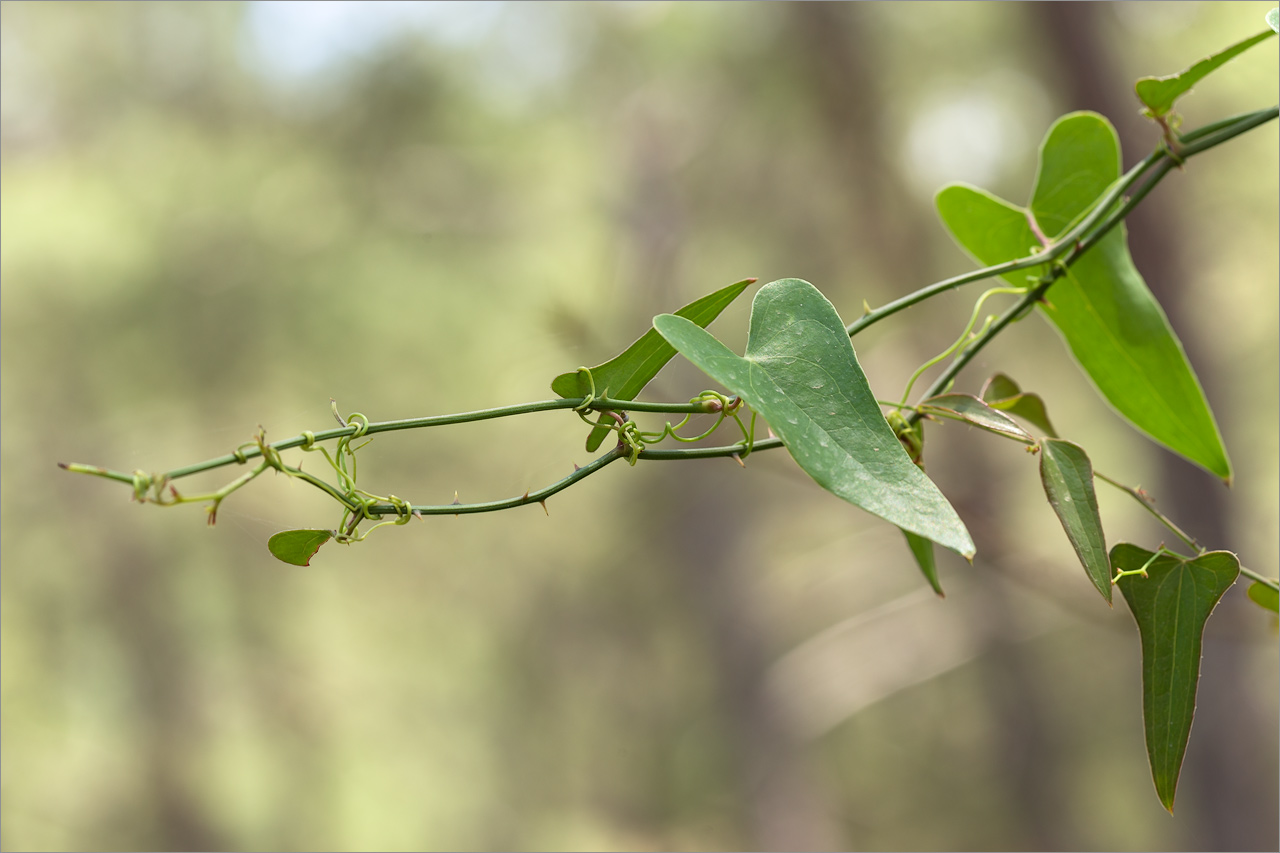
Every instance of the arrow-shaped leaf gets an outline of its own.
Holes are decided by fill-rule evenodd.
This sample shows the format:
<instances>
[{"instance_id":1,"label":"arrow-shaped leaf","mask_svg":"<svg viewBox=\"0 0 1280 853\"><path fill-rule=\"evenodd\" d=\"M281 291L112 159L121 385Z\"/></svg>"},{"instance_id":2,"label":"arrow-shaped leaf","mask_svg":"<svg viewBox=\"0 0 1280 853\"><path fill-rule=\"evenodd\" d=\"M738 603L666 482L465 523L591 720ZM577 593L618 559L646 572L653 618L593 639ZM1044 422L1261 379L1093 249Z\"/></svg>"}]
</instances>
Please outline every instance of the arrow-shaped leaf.
<instances>
[{"instance_id":1,"label":"arrow-shaped leaf","mask_svg":"<svg viewBox=\"0 0 1280 853\"><path fill-rule=\"evenodd\" d=\"M1135 90L1139 98L1147 108L1146 115L1159 118L1169 112L1178 98L1190 91L1193 85L1235 57L1268 38L1277 35L1268 13L1268 23L1273 27L1237 43L1196 63L1178 74L1160 77L1143 77L1135 83Z\"/></svg>"},{"instance_id":2,"label":"arrow-shaped leaf","mask_svg":"<svg viewBox=\"0 0 1280 853\"><path fill-rule=\"evenodd\" d=\"M1024 430L1010 418L973 396L964 394L943 394L921 401L918 407L921 412L963 421L982 429L1032 445L1036 443L1036 439Z\"/></svg>"},{"instance_id":3,"label":"arrow-shaped leaf","mask_svg":"<svg viewBox=\"0 0 1280 853\"><path fill-rule=\"evenodd\" d=\"M1040 473L1046 494L1088 576L1110 606L1112 602L1112 588L1110 566L1094 488L1091 462L1083 449L1068 441L1046 438L1041 442Z\"/></svg>"},{"instance_id":4,"label":"arrow-shaped leaf","mask_svg":"<svg viewBox=\"0 0 1280 853\"><path fill-rule=\"evenodd\" d=\"M1232 472L1218 429L1200 386L1165 315L1131 261L1123 223L1107 234L1052 287L1041 310L1057 327L1076 360L1104 398L1133 425L1158 442L1228 481ZM1042 144L1037 178L1030 209L1018 207L978 189L957 184L943 189L936 198L939 213L957 241L982 263L995 264L1026 256L1039 241L1030 224L1032 215L1042 234L1057 238L1115 182L1119 174L1119 144L1114 130L1104 118L1092 113L1072 113L1056 121ZM1027 284L1011 274L1005 277L1016 284Z\"/></svg>"},{"instance_id":5,"label":"arrow-shaped leaf","mask_svg":"<svg viewBox=\"0 0 1280 853\"><path fill-rule=\"evenodd\" d=\"M284 562L300 566L308 566L310 560L322 545L332 538L332 532L327 530L296 529L275 533L268 541L269 550L278 559Z\"/></svg>"},{"instance_id":6,"label":"arrow-shaped leaf","mask_svg":"<svg viewBox=\"0 0 1280 853\"><path fill-rule=\"evenodd\" d=\"M1165 553L1158 555L1124 542L1111 549L1111 565L1119 571L1136 571L1146 566L1147 578L1136 575L1121 577L1117 583L1137 623L1142 645L1143 711L1147 749L1156 790L1162 803L1171 812L1194 713L1204 626L1214 607L1239 574L1239 562L1233 553L1220 551L1206 553L1189 560Z\"/></svg>"},{"instance_id":7,"label":"arrow-shaped leaf","mask_svg":"<svg viewBox=\"0 0 1280 853\"><path fill-rule=\"evenodd\" d=\"M834 494L902 528L972 558L975 548L963 523L933 482L913 463L887 423L859 365L845 327L833 306L812 284L796 279L785 279L763 286L754 299L745 358L734 353L709 333L687 319L670 314L654 318L655 329L685 357L764 416L803 470Z\"/></svg>"},{"instance_id":8,"label":"arrow-shaped leaf","mask_svg":"<svg viewBox=\"0 0 1280 853\"><path fill-rule=\"evenodd\" d=\"M1047 411L1042 399L1036 394L1022 392L1017 383L1003 373L996 373L988 380L981 392L981 399L994 409L1006 411L1027 421L1037 428L1045 435L1052 438L1058 437L1047 415Z\"/></svg>"},{"instance_id":9,"label":"arrow-shaped leaf","mask_svg":"<svg viewBox=\"0 0 1280 853\"><path fill-rule=\"evenodd\" d=\"M655 330L650 329L623 352L607 362L591 369L596 395L621 400L633 400L677 352ZM675 312L677 316L686 318L704 328L711 322L757 278L749 278L698 299ZM585 374L575 372L558 375L551 383L552 391L564 398L583 397L592 391ZM586 445L588 451L596 451L609 431L606 427L598 426L589 433Z\"/></svg>"}]
</instances>

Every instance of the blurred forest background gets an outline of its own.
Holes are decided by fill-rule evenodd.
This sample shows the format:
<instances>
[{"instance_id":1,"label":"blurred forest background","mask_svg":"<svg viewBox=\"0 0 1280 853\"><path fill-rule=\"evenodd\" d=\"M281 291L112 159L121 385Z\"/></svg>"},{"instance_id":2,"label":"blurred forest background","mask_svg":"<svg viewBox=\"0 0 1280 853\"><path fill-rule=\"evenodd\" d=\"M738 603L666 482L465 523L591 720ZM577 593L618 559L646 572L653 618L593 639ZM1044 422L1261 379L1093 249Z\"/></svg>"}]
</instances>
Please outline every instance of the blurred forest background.
<instances>
[{"instance_id":1,"label":"blurred forest background","mask_svg":"<svg viewBox=\"0 0 1280 853\"><path fill-rule=\"evenodd\" d=\"M337 507L304 485L266 477L230 498L210 530L199 507L138 507L122 485L59 473L56 460L159 471L229 452L262 425L273 440L332 425L328 398L379 421L549 398L554 374L609 358L648 327L649 318L744 277L803 277L820 287L846 317L971 266L935 220L931 195L948 180L971 180L1019 202L1028 196L1039 138L1060 113L1095 108L1117 124L1131 165L1157 142L1131 91L1138 75L1170 73L1263 27L1266 3L245 4L3 4L2 562L3 762L0 843L5 849L522 848L1277 849L1277 621L1232 589L1208 626L1198 714L1172 819L1155 799L1143 746L1138 635L1125 608L1101 604L1044 500L1034 461L1017 446L950 424L929 430L929 470L966 519L979 548L975 565L940 554L945 601L930 594L897 531L821 491L781 452L748 460L615 466L537 508L394 527L351 549L328 545L307 569L276 563L264 543L279 528L336 525ZM1269 576L1277 574L1277 127L1274 122L1174 172L1130 220L1133 255L1182 337L1218 416L1238 473L1231 490L1148 443L1099 401L1041 317L1017 325L969 366L957 387L973 393L997 369L1046 396L1055 425L1111 476L1145 487L1190 532ZM588 459L575 416L556 413L378 438L361 455L361 485L423 503L499 499L554 481ZM934 299L858 336L859 356L879 396L895 396L914 367L953 341L978 289ZM1187 127L1276 103L1277 49L1269 42L1218 72L1182 103ZM1155 546L1167 536L1121 493L1099 491L1109 538ZM645 396L686 400L708 381L677 360ZM749 294L713 327L733 346L744 342Z\"/></svg>"}]
</instances>

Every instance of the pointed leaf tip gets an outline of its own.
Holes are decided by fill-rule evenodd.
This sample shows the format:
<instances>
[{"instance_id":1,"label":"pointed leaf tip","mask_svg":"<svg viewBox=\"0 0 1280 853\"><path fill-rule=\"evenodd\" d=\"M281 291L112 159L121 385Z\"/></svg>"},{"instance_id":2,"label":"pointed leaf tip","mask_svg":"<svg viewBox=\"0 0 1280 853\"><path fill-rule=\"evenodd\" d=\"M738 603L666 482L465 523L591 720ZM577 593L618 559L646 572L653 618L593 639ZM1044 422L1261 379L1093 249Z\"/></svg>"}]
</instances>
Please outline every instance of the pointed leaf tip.
<instances>
[{"instance_id":1,"label":"pointed leaf tip","mask_svg":"<svg viewBox=\"0 0 1280 853\"><path fill-rule=\"evenodd\" d=\"M1077 362L1105 400L1141 432L1225 480L1231 476L1231 466L1216 423L1198 381L1165 314L1131 261L1123 225L1114 229L1054 284L1048 295L1051 303L1037 308L1056 327ZM1120 148L1115 130L1101 115L1079 111L1056 120L1042 143L1030 211L1044 233L1055 239L1094 206L1120 176ZM937 194L937 210L958 244L983 264L996 264L1022 257L1037 240L1027 221L1028 210L971 187L952 185ZM1005 276L1015 285L1025 284L1022 274Z\"/></svg>"},{"instance_id":2,"label":"pointed leaf tip","mask_svg":"<svg viewBox=\"0 0 1280 853\"><path fill-rule=\"evenodd\" d=\"M1111 563L1108 556L1093 483L1094 476L1090 460L1083 449L1068 441L1047 438L1041 441L1040 472L1046 495L1083 567L1092 582L1111 607L1112 603Z\"/></svg>"},{"instance_id":3,"label":"pointed leaf tip","mask_svg":"<svg viewBox=\"0 0 1280 853\"><path fill-rule=\"evenodd\" d=\"M654 327L666 340L706 374L746 402L768 421L771 431L780 438L802 470L831 493L898 526L967 556L974 552L974 544L962 521L934 483L913 463L882 414L858 361L842 320L830 302L812 284L798 279L783 279L762 286L753 301L746 355L740 356L687 318L666 314L654 318Z\"/></svg>"},{"instance_id":4,"label":"pointed leaf tip","mask_svg":"<svg viewBox=\"0 0 1280 853\"><path fill-rule=\"evenodd\" d=\"M1180 73L1161 77L1143 77L1135 83L1135 92L1147 109L1147 114L1153 117L1160 117L1171 111L1177 100L1191 91L1193 86L1226 63L1255 45L1275 35L1277 25L1273 18L1274 10L1266 15L1266 21L1271 28L1245 39L1195 63Z\"/></svg>"},{"instance_id":5,"label":"pointed leaf tip","mask_svg":"<svg viewBox=\"0 0 1280 853\"><path fill-rule=\"evenodd\" d=\"M945 593L941 587L937 572L933 542L903 529L910 550L919 568L938 597L945 598Z\"/></svg>"},{"instance_id":6,"label":"pointed leaf tip","mask_svg":"<svg viewBox=\"0 0 1280 853\"><path fill-rule=\"evenodd\" d=\"M1146 744L1153 779L1160 802L1172 813L1177 784L1194 715L1204 627L1218 601L1239 575L1239 563L1235 555L1225 551L1209 552L1189 560L1164 551L1157 555L1126 542L1114 546L1109 557L1114 570L1135 572L1145 567L1148 576L1130 575L1120 577L1117 584L1135 619L1140 633L1142 651L1143 715Z\"/></svg>"},{"instance_id":7,"label":"pointed leaf tip","mask_svg":"<svg viewBox=\"0 0 1280 853\"><path fill-rule=\"evenodd\" d=\"M965 422L982 429L1031 445L1036 444L1036 439L1020 427L1016 422L985 402L966 394L943 394L925 400L918 406L922 412Z\"/></svg>"},{"instance_id":8,"label":"pointed leaf tip","mask_svg":"<svg viewBox=\"0 0 1280 853\"><path fill-rule=\"evenodd\" d=\"M310 560L322 545L332 538L332 531L326 530L299 529L279 532L270 537L268 544L269 550L277 559L293 565L308 566Z\"/></svg>"},{"instance_id":9,"label":"pointed leaf tip","mask_svg":"<svg viewBox=\"0 0 1280 853\"><path fill-rule=\"evenodd\" d=\"M590 369L592 381L588 381L585 374L577 371L559 375L551 383L552 391L564 398L585 396L592 392L591 383L597 396L607 396L620 400L633 400L675 354L675 350L654 329L649 329L623 352L607 362ZM676 313L705 328L757 278L748 278L709 294L679 309ZM588 435L586 449L592 453L599 448L609 431L605 426L596 426Z\"/></svg>"}]
</instances>

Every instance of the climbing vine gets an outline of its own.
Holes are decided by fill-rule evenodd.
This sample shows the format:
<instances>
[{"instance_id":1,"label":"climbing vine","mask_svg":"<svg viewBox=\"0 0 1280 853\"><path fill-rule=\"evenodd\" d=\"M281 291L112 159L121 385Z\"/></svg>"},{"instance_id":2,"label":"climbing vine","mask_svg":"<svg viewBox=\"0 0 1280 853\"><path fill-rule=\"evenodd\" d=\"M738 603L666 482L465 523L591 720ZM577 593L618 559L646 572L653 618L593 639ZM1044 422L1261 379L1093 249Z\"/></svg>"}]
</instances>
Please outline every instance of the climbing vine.
<instances>
[{"instance_id":1,"label":"climbing vine","mask_svg":"<svg viewBox=\"0 0 1280 853\"><path fill-rule=\"evenodd\" d=\"M742 280L653 320L653 327L611 361L562 373L550 383L556 399L457 414L377 422L358 412L343 416L331 400L337 426L269 443L263 430L224 456L165 472L120 472L78 463L59 463L65 469L125 483L136 502L164 506L204 502L211 526L223 501L269 470L322 490L340 506L336 526L279 532L267 542L271 553L286 563L305 566L329 540L352 546L376 530L438 515L501 511L539 504L611 464L730 456L742 464L751 454L786 448L800 467L830 493L900 528L927 582L942 595L932 550L937 544L972 560L976 550L964 522L925 470L925 425L955 419L1021 445L1038 458L1043 490L1089 580L1110 607L1118 587L1139 628L1143 659L1143 708L1147 748L1157 795L1171 812L1194 709L1203 629L1215 605L1241 575L1250 580L1249 598L1275 612L1280 584L1241 565L1238 555L1205 547L1161 512L1145 492L1094 470L1086 450L1054 431L1044 398L997 372L974 395L955 391L956 378L973 357L1009 326L1037 312L1054 325L1097 392L1137 430L1230 484L1233 469L1213 415L1180 343L1129 255L1123 221L1172 170L1186 168L1192 159L1278 118L1274 105L1183 132L1174 105L1195 84L1234 57L1276 35L1277 14L1271 11L1266 29L1172 76L1139 79L1135 92L1158 131L1152 152L1123 174L1118 139L1106 118L1086 111L1064 115L1050 127L1039 149L1039 170L1025 207L969 185L945 186L936 197L939 216L954 238L983 267L921 288L847 323L815 285L792 277L765 284L754 295L745 353L735 353L706 329L755 279ZM613 444L588 464L542 489L491 502L422 505L359 485L358 455L379 433L562 410L588 426L586 449L596 452L610 436ZM858 334L914 304L968 284L996 278L1004 281L980 294L955 340L913 372L896 401L876 399L851 342ZM1178 541L1147 550L1131 543L1107 544L1095 492L1095 480L1127 493L1163 524ZM635 398L678 352L724 390L707 389L682 402L645 402ZM192 474L233 466L248 469L214 492L188 495L176 483ZM323 459L326 478L285 461L283 453L295 448ZM632 414L684 416L645 430ZM916 382L943 361L946 365L912 404ZM713 415L710 425L695 434L684 433L696 415ZM704 445L732 420L731 439ZM988 313L988 304L1008 302L1000 313Z\"/></svg>"}]
</instances>

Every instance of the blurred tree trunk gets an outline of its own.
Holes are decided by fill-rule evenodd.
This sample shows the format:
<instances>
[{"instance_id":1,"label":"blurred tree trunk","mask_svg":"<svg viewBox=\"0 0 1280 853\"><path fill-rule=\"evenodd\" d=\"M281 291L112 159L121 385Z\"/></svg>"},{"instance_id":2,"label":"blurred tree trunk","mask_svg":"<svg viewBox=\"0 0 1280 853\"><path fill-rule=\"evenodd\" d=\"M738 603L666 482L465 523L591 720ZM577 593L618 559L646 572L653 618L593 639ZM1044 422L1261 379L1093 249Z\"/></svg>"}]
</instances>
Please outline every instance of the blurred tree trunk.
<instances>
[{"instance_id":1,"label":"blurred tree trunk","mask_svg":"<svg viewBox=\"0 0 1280 853\"><path fill-rule=\"evenodd\" d=\"M913 250L915 233L934 224L918 222L904 201L906 194L892 176L898 171L886 143L889 136L873 61L873 36L866 23L867 10L858 4L797 3L786 6L808 77L805 88L816 93L820 118L844 178L844 192L857 201L851 230L868 236L868 261L884 281L924 284L931 278L926 254ZM1016 643L996 640L981 662L993 713L1004 736L1003 747L994 759L1005 779L1010 819L1020 833L1018 843L1029 849L1071 848L1060 813L1054 775L1043 768L1056 766L1053 736L1044 712L1046 703L1026 648ZM953 500L983 554L1002 554L1009 547L984 489L973 489ZM1008 624L1014 617L1013 606L1002 593L1000 578L986 577L988 607L972 611L983 623ZM987 452L977 439L952 463L957 483L983 483Z\"/></svg>"},{"instance_id":2,"label":"blurred tree trunk","mask_svg":"<svg viewBox=\"0 0 1280 853\"><path fill-rule=\"evenodd\" d=\"M888 147L888 135L882 121L886 113L873 66L874 47L866 31L866 11L857 4L831 3L786 3L787 25L799 65L801 91L810 92L829 141L827 147L852 218L845 230L865 251L858 262L870 270L877 281L893 284L902 293L929 281L928 254L913 250L921 223L913 216L900 185L893 177L898 172Z\"/></svg>"},{"instance_id":3,"label":"blurred tree trunk","mask_svg":"<svg viewBox=\"0 0 1280 853\"><path fill-rule=\"evenodd\" d=\"M122 648L128 652L130 668L128 672L143 720L138 725L143 741L137 774L143 781L146 804L131 810L135 814L151 807L154 826L113 827L125 847L165 849L175 851L228 849L226 842L202 808L202 799L192 788L188 764L191 740L198 734L199 716L192 704L194 689L190 668L183 662L183 639L188 636L182 627L170 624L172 576L158 570L157 561L139 545L120 540L112 552L112 606L106 609ZM106 849L118 845L105 837L99 841Z\"/></svg>"},{"instance_id":4,"label":"blurred tree trunk","mask_svg":"<svg viewBox=\"0 0 1280 853\"><path fill-rule=\"evenodd\" d=\"M690 610L703 630L719 684L717 691L727 727L728 746L735 758L749 849L839 850L845 845L825 806L821 788L812 776L801 739L787 726L765 692L765 675L774 658L765 623L752 607L736 535L753 524L753 508L718 476L742 474L729 459L682 464L656 481L658 492L637 503L652 508L643 529L661 532L661 561L676 577L675 588L687 587ZM638 321L671 309L683 300L677 292L677 260L682 243L683 213L675 187L676 176L666 128L641 105L631 117L628 139L627 207L622 213L631 278L625 281ZM717 464L719 472L702 473Z\"/></svg>"},{"instance_id":5,"label":"blurred tree trunk","mask_svg":"<svg viewBox=\"0 0 1280 853\"><path fill-rule=\"evenodd\" d=\"M1253 736L1266 724L1249 697L1244 649L1212 641L1212 621L1203 659L1195 727L1184 768L1179 801L1203 812L1202 849L1238 850L1275 849L1280 840L1277 830L1277 791L1273 765L1259 759ZM1140 105L1132 93L1132 80L1122 78L1102 38L1103 28L1114 24L1113 9L1101 4L1030 3L1033 26L1046 35L1042 41L1054 75L1051 81L1066 110L1092 109L1108 117L1117 127L1128 164L1151 149L1158 138L1157 130L1138 115ZM1178 234L1184 230L1174 207L1156 199L1139 207L1127 220L1130 250L1136 265L1168 315L1223 427L1227 427L1225 408L1214 404L1220 384L1199 332L1202 327L1188 314L1183 296L1192 286L1186 276ZM1209 548L1232 549L1224 490L1217 478L1154 444L1148 445L1159 458L1160 481L1153 491L1165 511ZM1229 622L1240 612L1241 596L1228 595L1218 609L1218 620ZM1166 182L1155 194L1178 191Z\"/></svg>"}]
</instances>

